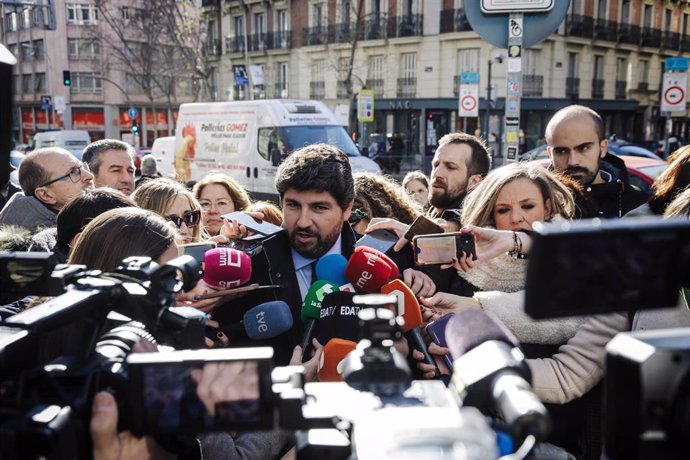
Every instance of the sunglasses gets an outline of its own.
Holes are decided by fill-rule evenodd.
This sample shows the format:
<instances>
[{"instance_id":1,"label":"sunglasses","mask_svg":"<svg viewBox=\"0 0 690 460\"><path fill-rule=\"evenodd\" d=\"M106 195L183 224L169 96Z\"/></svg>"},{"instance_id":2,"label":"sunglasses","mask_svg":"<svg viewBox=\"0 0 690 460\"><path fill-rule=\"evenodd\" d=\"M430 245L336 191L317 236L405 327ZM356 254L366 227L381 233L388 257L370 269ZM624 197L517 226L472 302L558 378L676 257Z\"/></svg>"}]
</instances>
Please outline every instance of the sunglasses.
<instances>
[{"instance_id":1,"label":"sunglasses","mask_svg":"<svg viewBox=\"0 0 690 460\"><path fill-rule=\"evenodd\" d=\"M69 177L73 183L78 183L81 179L82 171L90 171L88 164L84 162L80 163L81 164L70 169L68 173L64 175L50 181L42 184L35 188L45 187Z\"/></svg>"},{"instance_id":2,"label":"sunglasses","mask_svg":"<svg viewBox=\"0 0 690 460\"><path fill-rule=\"evenodd\" d=\"M199 224L201 216L201 210L195 210L193 211L185 211L181 217L176 215L169 215L164 217L172 222L179 228L181 227L183 223L189 228L194 227Z\"/></svg>"}]
</instances>

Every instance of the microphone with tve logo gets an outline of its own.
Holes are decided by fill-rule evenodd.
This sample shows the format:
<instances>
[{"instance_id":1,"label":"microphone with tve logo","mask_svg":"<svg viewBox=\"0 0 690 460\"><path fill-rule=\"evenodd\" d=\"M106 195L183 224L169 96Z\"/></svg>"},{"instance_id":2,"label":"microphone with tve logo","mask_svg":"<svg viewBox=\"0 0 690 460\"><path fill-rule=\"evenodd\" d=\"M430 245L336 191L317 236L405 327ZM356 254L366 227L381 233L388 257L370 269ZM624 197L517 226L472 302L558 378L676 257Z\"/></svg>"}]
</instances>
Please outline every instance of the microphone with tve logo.
<instances>
[{"instance_id":1,"label":"microphone with tve logo","mask_svg":"<svg viewBox=\"0 0 690 460\"><path fill-rule=\"evenodd\" d=\"M224 247L218 247L207 251L204 255L204 274L203 279L209 286L219 289L225 289L238 287L247 283L251 277L252 271L251 257L245 253L232 248Z\"/></svg>"},{"instance_id":2,"label":"microphone with tve logo","mask_svg":"<svg viewBox=\"0 0 690 460\"><path fill-rule=\"evenodd\" d=\"M283 301L269 301L256 306L247 311L243 317L243 324L248 337L253 340L259 340L270 339L290 330L293 324L292 314L288 305Z\"/></svg>"}]
</instances>

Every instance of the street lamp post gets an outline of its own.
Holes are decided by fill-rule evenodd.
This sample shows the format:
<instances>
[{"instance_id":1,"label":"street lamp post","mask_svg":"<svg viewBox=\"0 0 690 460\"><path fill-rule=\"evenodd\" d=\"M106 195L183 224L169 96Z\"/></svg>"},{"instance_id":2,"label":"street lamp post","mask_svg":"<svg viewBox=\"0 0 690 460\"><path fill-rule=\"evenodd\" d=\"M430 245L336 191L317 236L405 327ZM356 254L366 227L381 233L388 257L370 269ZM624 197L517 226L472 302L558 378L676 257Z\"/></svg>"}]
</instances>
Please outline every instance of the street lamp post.
<instances>
[{"instance_id":1,"label":"street lamp post","mask_svg":"<svg viewBox=\"0 0 690 460\"><path fill-rule=\"evenodd\" d=\"M492 102L492 98L491 94L492 90L491 86L492 78L492 66L493 62L499 63L499 64L503 62L503 55L497 54L492 58L488 60L487 88L487 102L485 111L484 130L484 136L486 141L489 142L490 136L490 124L489 122Z\"/></svg>"}]
</instances>

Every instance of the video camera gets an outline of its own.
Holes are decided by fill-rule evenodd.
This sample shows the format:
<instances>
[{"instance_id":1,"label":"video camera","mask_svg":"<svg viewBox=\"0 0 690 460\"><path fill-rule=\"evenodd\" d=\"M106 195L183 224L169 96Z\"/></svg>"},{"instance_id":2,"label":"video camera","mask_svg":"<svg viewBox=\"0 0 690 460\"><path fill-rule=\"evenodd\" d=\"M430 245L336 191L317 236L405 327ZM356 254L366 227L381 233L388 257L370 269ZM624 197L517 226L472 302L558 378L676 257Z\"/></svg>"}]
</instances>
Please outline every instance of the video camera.
<instances>
[{"instance_id":1,"label":"video camera","mask_svg":"<svg viewBox=\"0 0 690 460\"><path fill-rule=\"evenodd\" d=\"M138 341L145 340L178 348L204 348L204 315L193 309L175 307L175 294L182 289L189 290L199 279L198 264L188 255L160 266L144 256L126 258L114 273L103 273L80 266L56 265L51 253L0 253L0 285L4 294L56 296L6 319L0 326L0 458L61 457L90 457L88 430L93 395L102 388L117 392L124 427L139 419L138 406L123 403L142 390L128 379L124 361ZM120 313L116 319L112 312Z\"/></svg>"}]
</instances>

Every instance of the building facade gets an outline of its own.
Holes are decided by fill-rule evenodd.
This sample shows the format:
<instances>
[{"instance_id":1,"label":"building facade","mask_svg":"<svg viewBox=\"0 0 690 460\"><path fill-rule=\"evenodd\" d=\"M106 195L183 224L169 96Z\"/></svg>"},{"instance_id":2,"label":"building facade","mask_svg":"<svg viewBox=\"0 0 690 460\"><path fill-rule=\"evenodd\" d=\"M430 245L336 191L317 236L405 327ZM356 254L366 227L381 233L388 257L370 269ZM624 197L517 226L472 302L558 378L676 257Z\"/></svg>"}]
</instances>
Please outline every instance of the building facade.
<instances>
[{"instance_id":1,"label":"building facade","mask_svg":"<svg viewBox=\"0 0 690 460\"><path fill-rule=\"evenodd\" d=\"M55 31L48 27L47 13L43 8L2 6L2 42L18 59L14 73L15 115L13 130L16 144L28 144L36 132L57 129L77 129L89 131L92 139L111 138L122 139L137 146L150 146L155 138L173 133L178 103L194 100L187 75L183 75L171 101L164 97L153 103L127 71L108 58L109 43L113 44L113 29L99 15L99 9L92 0L55 1ZM124 0L113 0L107 4L114 18L120 21L134 20L140 9L131 6L137 2ZM133 134L131 113L136 112L135 122L139 125L139 135ZM71 72L71 86L66 86L63 77L65 69Z\"/></svg>"},{"instance_id":2,"label":"building facade","mask_svg":"<svg viewBox=\"0 0 690 460\"><path fill-rule=\"evenodd\" d=\"M501 64L495 57L506 52L483 41L472 29L466 17L463 0L253 0L207 0L202 2L212 23L217 53L216 80L220 99L275 97L321 99L333 108L352 107L352 98L362 87L375 91L375 121L358 128L362 145L394 133L402 135L407 155L432 154L441 135L458 129L476 133L483 124L481 118L459 118L457 99L460 73L473 70L480 73L479 117L483 117L487 109L486 86L491 85L489 137L500 142L506 89L506 59ZM584 104L600 112L605 120L607 134L646 144L663 137L665 120L658 111L664 58L690 55L690 6L687 0L571 0L568 14L558 29L541 43L523 52L522 148L526 150L541 144L546 123L556 110L572 103ZM261 68L260 84L238 85L234 74L238 66ZM672 113L673 134L688 140L687 112ZM492 82L488 82L490 60L492 64ZM351 88L348 92L348 71Z\"/></svg>"}]
</instances>

